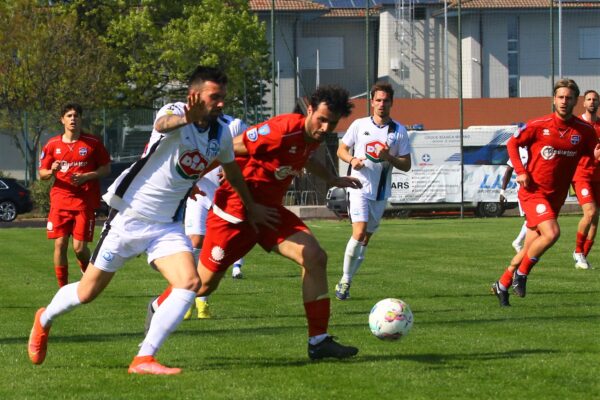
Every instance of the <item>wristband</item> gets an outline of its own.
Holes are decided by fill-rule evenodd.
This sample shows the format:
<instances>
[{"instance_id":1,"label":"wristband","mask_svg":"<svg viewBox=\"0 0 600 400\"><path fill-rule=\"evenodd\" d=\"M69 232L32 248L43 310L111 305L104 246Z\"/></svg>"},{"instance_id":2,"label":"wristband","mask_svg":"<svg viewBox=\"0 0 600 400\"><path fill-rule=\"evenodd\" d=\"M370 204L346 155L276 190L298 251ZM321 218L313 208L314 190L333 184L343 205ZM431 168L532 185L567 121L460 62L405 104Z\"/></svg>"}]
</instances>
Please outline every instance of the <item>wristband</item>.
<instances>
[{"instance_id":1,"label":"wristband","mask_svg":"<svg viewBox=\"0 0 600 400\"><path fill-rule=\"evenodd\" d=\"M505 194L505 190L503 189L500 190L500 195L504 196Z\"/></svg>"}]
</instances>

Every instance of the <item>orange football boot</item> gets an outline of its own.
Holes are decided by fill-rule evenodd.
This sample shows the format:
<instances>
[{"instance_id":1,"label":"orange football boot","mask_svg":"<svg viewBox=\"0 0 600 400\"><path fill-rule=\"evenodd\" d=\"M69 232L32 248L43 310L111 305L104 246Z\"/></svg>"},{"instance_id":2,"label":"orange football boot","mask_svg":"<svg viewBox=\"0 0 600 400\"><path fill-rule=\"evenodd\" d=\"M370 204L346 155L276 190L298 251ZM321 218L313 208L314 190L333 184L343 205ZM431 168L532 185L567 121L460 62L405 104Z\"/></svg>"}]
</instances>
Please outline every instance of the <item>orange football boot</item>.
<instances>
[{"instance_id":1,"label":"orange football boot","mask_svg":"<svg viewBox=\"0 0 600 400\"><path fill-rule=\"evenodd\" d=\"M39 365L43 363L46 356L48 336L50 330L50 326L46 328L42 327L40 320L41 314L45 311L45 307L44 307L37 310L34 319L34 323L30 335L28 343L28 355L33 364Z\"/></svg>"},{"instance_id":2,"label":"orange football boot","mask_svg":"<svg viewBox=\"0 0 600 400\"><path fill-rule=\"evenodd\" d=\"M128 373L133 374L140 374L163 375L172 375L179 374L182 370L179 368L170 368L162 365L155 360L153 356L136 356L133 360L129 367Z\"/></svg>"}]
</instances>

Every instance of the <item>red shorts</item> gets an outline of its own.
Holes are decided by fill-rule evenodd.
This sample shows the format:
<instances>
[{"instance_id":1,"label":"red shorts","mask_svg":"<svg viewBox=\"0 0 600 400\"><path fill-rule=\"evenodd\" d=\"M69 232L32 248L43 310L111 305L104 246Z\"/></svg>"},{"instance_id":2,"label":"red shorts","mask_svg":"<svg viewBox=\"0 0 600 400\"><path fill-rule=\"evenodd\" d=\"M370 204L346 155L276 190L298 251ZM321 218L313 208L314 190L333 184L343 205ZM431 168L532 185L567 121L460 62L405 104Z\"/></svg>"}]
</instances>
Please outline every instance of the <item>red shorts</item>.
<instances>
[{"instance_id":1,"label":"red shorts","mask_svg":"<svg viewBox=\"0 0 600 400\"><path fill-rule=\"evenodd\" d=\"M300 231L310 231L301 219L283 206L277 207L281 223L275 231L259 225L259 232L257 232L246 222L235 224L229 222L216 215L211 208L209 212L206 225L206 235L204 239L200 260L205 267L214 272L224 271L237 260L244 256L257 244L269 252L276 246L292 235Z\"/></svg>"},{"instance_id":2,"label":"red shorts","mask_svg":"<svg viewBox=\"0 0 600 400\"><path fill-rule=\"evenodd\" d=\"M589 203L595 202L597 205L600 198L600 182L580 181L574 181L573 185L579 204L582 205Z\"/></svg>"},{"instance_id":3,"label":"red shorts","mask_svg":"<svg viewBox=\"0 0 600 400\"><path fill-rule=\"evenodd\" d=\"M520 199L520 203L525 215L528 228L535 228L542 222L549 220L557 220L561 208L564 202L564 199L555 199L539 194L531 194L525 198Z\"/></svg>"},{"instance_id":4,"label":"red shorts","mask_svg":"<svg viewBox=\"0 0 600 400\"><path fill-rule=\"evenodd\" d=\"M75 239L80 241L91 242L93 238L95 223L95 212L92 210L64 210L51 208L48 216L47 227L47 235L48 239L54 239L71 235Z\"/></svg>"}]
</instances>

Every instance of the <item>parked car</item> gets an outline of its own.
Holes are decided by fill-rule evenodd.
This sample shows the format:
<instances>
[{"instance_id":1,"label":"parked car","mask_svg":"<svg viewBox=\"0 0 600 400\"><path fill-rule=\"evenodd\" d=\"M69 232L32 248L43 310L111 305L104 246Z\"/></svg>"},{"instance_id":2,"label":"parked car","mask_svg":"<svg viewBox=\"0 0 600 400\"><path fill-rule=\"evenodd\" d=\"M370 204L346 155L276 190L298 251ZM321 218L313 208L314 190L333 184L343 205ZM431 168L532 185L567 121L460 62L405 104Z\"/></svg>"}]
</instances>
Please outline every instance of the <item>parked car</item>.
<instances>
[{"instance_id":1,"label":"parked car","mask_svg":"<svg viewBox=\"0 0 600 400\"><path fill-rule=\"evenodd\" d=\"M100 180L100 192L103 196L107 191L108 188L123 171L133 164L132 160L127 162L111 162L111 171L109 175L105 177ZM96 215L101 215L108 216L109 206L101 199L100 209L96 210Z\"/></svg>"},{"instance_id":2,"label":"parked car","mask_svg":"<svg viewBox=\"0 0 600 400\"><path fill-rule=\"evenodd\" d=\"M12 178L0 178L0 222L11 222L20 214L29 212L33 209L33 204L31 198L30 191L20 184L19 184L17 180Z\"/></svg>"}]
</instances>

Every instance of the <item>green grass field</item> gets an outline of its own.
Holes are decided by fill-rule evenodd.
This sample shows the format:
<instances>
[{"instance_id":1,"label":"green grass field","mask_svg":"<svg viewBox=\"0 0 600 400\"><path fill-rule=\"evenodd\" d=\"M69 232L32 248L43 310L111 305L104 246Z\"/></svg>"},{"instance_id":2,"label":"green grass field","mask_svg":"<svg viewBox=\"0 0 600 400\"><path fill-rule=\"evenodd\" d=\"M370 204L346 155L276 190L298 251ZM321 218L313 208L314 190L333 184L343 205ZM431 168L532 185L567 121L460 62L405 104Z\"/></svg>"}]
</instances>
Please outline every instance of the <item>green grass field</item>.
<instances>
[{"instance_id":1,"label":"green grass field","mask_svg":"<svg viewBox=\"0 0 600 400\"><path fill-rule=\"evenodd\" d=\"M225 280L211 299L215 319L184 321L157 355L164 364L185 368L182 374L174 377L130 376L125 372L142 339L146 303L164 288L164 280L146 265L144 256L128 263L98 300L56 320L52 329L46 362L40 366L31 366L25 349L35 310L48 303L57 289L51 266L52 242L45 239L45 229L21 228L0 229L0 311L0 399L361 399L380 398L403 399L600 399L600 270L575 271L571 255L578 216L561 217L563 236L534 269L529 281L527 299L511 298L513 307L502 310L488 289L513 255L510 243L522 223L519 218L481 219L416 219L386 220L370 245L367 258L353 284L351 301L332 300L331 333L361 349L359 355L352 360L310 362L306 354L306 327L300 293L299 269L284 259L256 249L247 257L244 281ZM398 342L380 342L368 330L368 313L374 302L386 297L398 297L410 303L416 319L410 335ZM309 223L329 255L329 285L332 289L341 272L341 260L350 229L348 222L314 221ZM600 267L600 242L589 259ZM71 263L71 276L77 276L75 262Z\"/></svg>"}]
</instances>

